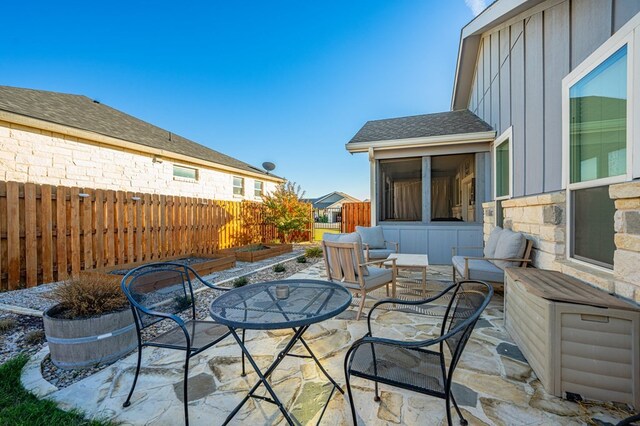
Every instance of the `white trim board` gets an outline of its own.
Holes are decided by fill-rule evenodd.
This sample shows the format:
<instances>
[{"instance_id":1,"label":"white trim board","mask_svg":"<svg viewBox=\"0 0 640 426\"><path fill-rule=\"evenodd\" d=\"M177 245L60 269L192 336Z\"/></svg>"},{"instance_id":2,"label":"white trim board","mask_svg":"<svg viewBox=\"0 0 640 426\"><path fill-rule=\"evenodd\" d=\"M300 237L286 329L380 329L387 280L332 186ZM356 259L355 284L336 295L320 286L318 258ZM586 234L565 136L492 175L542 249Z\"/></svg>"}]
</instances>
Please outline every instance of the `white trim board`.
<instances>
[{"instance_id":1,"label":"white trim board","mask_svg":"<svg viewBox=\"0 0 640 426\"><path fill-rule=\"evenodd\" d=\"M382 150L423 147L464 144L471 143L493 142L495 136L495 131L482 132L458 134L414 138L383 140L367 142L348 143L344 146L348 152L353 153L368 152L370 147L377 151Z\"/></svg>"}]
</instances>

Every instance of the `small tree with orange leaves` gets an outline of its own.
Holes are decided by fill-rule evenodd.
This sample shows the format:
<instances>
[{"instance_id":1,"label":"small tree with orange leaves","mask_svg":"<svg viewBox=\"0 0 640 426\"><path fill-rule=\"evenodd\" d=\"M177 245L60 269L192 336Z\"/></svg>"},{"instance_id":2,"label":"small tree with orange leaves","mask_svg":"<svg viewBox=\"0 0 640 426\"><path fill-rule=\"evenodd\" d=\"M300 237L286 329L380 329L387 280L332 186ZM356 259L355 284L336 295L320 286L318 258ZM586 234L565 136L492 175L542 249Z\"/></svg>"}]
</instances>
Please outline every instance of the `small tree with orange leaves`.
<instances>
[{"instance_id":1,"label":"small tree with orange leaves","mask_svg":"<svg viewBox=\"0 0 640 426\"><path fill-rule=\"evenodd\" d=\"M279 185L274 192L267 194L263 197L264 219L266 223L273 224L279 232L283 235L285 243L289 243L291 234L296 231L304 231L310 220L310 212L308 204L300 200L305 195L300 186L288 181Z\"/></svg>"}]
</instances>

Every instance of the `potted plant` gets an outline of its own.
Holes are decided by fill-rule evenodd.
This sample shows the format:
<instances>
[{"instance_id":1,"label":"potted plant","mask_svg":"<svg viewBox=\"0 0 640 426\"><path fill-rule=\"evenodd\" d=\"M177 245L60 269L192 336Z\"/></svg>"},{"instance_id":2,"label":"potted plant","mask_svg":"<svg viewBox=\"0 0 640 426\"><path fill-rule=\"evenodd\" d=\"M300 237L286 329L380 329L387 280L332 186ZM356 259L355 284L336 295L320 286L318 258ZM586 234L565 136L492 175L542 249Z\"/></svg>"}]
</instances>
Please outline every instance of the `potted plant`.
<instances>
[{"instance_id":1,"label":"potted plant","mask_svg":"<svg viewBox=\"0 0 640 426\"><path fill-rule=\"evenodd\" d=\"M117 282L111 278L97 275L81 275L76 278L69 279L55 288L49 297L58 303L45 311L43 316L44 328L50 351L51 360L57 366L64 369L89 368L113 362L132 351L137 345L136 333L133 316L126 298Z\"/></svg>"}]
</instances>

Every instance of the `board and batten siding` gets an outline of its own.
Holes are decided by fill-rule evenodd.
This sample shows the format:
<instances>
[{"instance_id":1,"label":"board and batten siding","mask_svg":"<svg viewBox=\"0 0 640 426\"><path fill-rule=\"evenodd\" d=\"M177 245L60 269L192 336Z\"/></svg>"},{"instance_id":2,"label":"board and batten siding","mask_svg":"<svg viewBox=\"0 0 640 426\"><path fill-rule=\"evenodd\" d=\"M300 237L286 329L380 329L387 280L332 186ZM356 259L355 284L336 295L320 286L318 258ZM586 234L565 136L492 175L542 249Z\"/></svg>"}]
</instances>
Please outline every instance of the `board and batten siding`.
<instances>
[{"instance_id":1,"label":"board and batten siding","mask_svg":"<svg viewBox=\"0 0 640 426\"><path fill-rule=\"evenodd\" d=\"M561 80L614 33L640 11L640 0L550 0L541 11L539 7L532 13L509 23L492 29L483 34L480 44L468 108L494 128L499 135L513 125L513 196L518 197L562 190L562 163Z\"/></svg>"}]
</instances>

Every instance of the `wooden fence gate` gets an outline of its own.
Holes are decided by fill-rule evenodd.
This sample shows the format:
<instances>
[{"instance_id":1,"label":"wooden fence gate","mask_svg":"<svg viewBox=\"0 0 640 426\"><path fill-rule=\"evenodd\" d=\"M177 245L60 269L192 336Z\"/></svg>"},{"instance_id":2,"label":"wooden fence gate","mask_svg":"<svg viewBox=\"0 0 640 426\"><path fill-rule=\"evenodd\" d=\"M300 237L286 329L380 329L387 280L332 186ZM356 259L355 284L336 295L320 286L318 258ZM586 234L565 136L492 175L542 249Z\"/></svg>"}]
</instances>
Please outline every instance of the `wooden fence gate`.
<instances>
[{"instance_id":1,"label":"wooden fence gate","mask_svg":"<svg viewBox=\"0 0 640 426\"><path fill-rule=\"evenodd\" d=\"M370 202L360 202L356 203L345 203L342 207L342 233L348 233L355 232L355 226L371 226L371 209Z\"/></svg>"}]
</instances>

